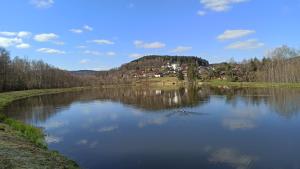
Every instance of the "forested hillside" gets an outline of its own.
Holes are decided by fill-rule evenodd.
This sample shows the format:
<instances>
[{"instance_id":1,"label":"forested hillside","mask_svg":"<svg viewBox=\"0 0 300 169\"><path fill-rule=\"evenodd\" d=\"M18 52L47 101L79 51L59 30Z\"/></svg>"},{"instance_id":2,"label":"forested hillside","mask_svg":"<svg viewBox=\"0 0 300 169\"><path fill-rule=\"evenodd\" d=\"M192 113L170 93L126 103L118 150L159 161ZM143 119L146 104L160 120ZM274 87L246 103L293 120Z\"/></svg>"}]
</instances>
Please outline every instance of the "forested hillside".
<instances>
[{"instance_id":1,"label":"forested hillside","mask_svg":"<svg viewBox=\"0 0 300 169\"><path fill-rule=\"evenodd\" d=\"M164 55L166 56L154 55L148 55L150 56L145 56L141 58L135 60L129 63L123 65L118 69L123 71L130 70L140 69L155 68L160 68L165 65L170 64L180 64L178 65L186 64L191 65L189 64L194 64L197 66L207 66L209 65L208 61L198 57L192 56L172 56Z\"/></svg>"},{"instance_id":2,"label":"forested hillside","mask_svg":"<svg viewBox=\"0 0 300 169\"><path fill-rule=\"evenodd\" d=\"M145 56L138 59L132 61L126 64L124 64L118 68L107 71L102 71L97 73L96 75L101 84L124 83L131 83L135 80L143 78L151 78L156 75L163 76L161 75L172 76L177 76L177 72L170 66L173 64L179 69L188 67L188 65L203 66L208 66L209 64L207 60L194 56L179 56L157 55L148 55L150 56Z\"/></svg>"},{"instance_id":3,"label":"forested hillside","mask_svg":"<svg viewBox=\"0 0 300 169\"><path fill-rule=\"evenodd\" d=\"M56 88L74 87L79 86L90 85L92 81L91 81L90 77L76 76L67 71L61 70L41 61L31 61L26 59L22 59L18 57L11 59L10 55L8 51L0 47L0 91L22 90L33 89ZM86 79L89 78L89 80Z\"/></svg>"}]
</instances>

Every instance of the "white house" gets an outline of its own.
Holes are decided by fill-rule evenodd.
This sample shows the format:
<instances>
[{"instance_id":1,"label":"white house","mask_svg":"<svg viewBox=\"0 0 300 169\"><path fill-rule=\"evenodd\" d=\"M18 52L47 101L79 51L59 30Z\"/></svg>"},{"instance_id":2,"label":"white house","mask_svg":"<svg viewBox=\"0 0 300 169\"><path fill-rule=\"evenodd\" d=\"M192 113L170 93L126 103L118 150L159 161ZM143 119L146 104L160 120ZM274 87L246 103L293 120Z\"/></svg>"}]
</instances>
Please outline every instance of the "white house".
<instances>
[{"instance_id":1,"label":"white house","mask_svg":"<svg viewBox=\"0 0 300 169\"><path fill-rule=\"evenodd\" d=\"M179 66L179 64L171 64L171 66L173 70L177 70Z\"/></svg>"},{"instance_id":2,"label":"white house","mask_svg":"<svg viewBox=\"0 0 300 169\"><path fill-rule=\"evenodd\" d=\"M163 76L160 74L155 74L154 76L155 78L159 78Z\"/></svg>"}]
</instances>

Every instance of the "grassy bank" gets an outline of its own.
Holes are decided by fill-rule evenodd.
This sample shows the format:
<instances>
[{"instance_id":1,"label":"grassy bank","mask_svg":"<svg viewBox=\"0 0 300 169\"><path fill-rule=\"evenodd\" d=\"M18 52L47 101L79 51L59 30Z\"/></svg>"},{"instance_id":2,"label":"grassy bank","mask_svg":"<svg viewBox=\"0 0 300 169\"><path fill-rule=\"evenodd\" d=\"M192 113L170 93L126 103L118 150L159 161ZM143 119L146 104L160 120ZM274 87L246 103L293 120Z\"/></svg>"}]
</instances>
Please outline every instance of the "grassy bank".
<instances>
[{"instance_id":1,"label":"grassy bank","mask_svg":"<svg viewBox=\"0 0 300 169\"><path fill-rule=\"evenodd\" d=\"M300 88L300 83L277 83L257 82L233 82L222 80L201 81L199 80L193 82L184 81L180 81L175 77L164 77L160 78L154 78L144 79L136 81L133 85L140 86L158 87L161 88L171 88L189 85L190 84L202 85L206 85L218 87L220 86L237 87L258 88L271 88L269 87L276 88Z\"/></svg>"},{"instance_id":2,"label":"grassy bank","mask_svg":"<svg viewBox=\"0 0 300 169\"><path fill-rule=\"evenodd\" d=\"M138 80L132 85L138 86L142 86L155 87L153 88L158 87L163 89L164 88L168 88L184 86L188 84L186 81L179 81L177 77L162 77L160 78L151 78Z\"/></svg>"},{"instance_id":3,"label":"grassy bank","mask_svg":"<svg viewBox=\"0 0 300 169\"><path fill-rule=\"evenodd\" d=\"M55 152L48 151L47 148L44 137L44 133L39 129L16 120L9 118L5 116L3 111L4 107L14 101L34 96L67 92L78 91L86 89L84 88L69 88L65 89L46 89L36 90L20 91L0 93L0 137L1 135L0 144L0 167L5 166L9 168L16 168L20 167L31 168L79 168L73 161L69 160ZM37 158L37 161L33 160ZM32 158L32 161L29 160Z\"/></svg>"},{"instance_id":4,"label":"grassy bank","mask_svg":"<svg viewBox=\"0 0 300 169\"><path fill-rule=\"evenodd\" d=\"M50 151L45 148L38 147L33 143L19 134L19 132L13 129L9 126L0 122L0 169L26 169L24 168L37 169L78 169L79 167L74 161L70 160L65 157L54 151Z\"/></svg>"},{"instance_id":5,"label":"grassy bank","mask_svg":"<svg viewBox=\"0 0 300 169\"><path fill-rule=\"evenodd\" d=\"M34 96L36 96L48 94L53 94L57 93L73 91L77 91L85 89L86 88L79 87L77 88L73 88L55 89L44 89L30 90L20 91L8 92L0 93L0 113L6 105L16 100L17 100Z\"/></svg>"},{"instance_id":6,"label":"grassy bank","mask_svg":"<svg viewBox=\"0 0 300 169\"><path fill-rule=\"evenodd\" d=\"M257 82L233 82L218 80L212 80L214 81L202 82L198 81L198 84L214 86L218 87L219 86L237 87L257 88L300 88L300 83L275 83Z\"/></svg>"}]
</instances>

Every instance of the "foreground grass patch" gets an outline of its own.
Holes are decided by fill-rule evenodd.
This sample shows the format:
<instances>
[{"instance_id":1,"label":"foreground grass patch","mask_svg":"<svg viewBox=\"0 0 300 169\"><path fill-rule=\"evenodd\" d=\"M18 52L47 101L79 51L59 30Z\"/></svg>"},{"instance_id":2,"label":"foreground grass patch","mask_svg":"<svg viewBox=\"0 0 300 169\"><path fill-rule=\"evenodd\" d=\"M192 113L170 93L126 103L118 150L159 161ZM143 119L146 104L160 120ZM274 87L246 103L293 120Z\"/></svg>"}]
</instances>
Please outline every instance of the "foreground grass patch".
<instances>
[{"instance_id":1,"label":"foreground grass patch","mask_svg":"<svg viewBox=\"0 0 300 169\"><path fill-rule=\"evenodd\" d=\"M23 168L38 169L78 169L79 167L74 161L70 160L65 157L54 151L50 151L44 148L38 147L27 139L19 135L16 131L6 124L0 123L0 169L19 169Z\"/></svg>"},{"instance_id":2,"label":"foreground grass patch","mask_svg":"<svg viewBox=\"0 0 300 169\"><path fill-rule=\"evenodd\" d=\"M44 135L43 131L42 130L29 125L27 125L21 122L10 118L6 118L3 122L8 125L22 136L23 136L31 142L38 146L42 148L46 148L47 146L45 142Z\"/></svg>"}]
</instances>

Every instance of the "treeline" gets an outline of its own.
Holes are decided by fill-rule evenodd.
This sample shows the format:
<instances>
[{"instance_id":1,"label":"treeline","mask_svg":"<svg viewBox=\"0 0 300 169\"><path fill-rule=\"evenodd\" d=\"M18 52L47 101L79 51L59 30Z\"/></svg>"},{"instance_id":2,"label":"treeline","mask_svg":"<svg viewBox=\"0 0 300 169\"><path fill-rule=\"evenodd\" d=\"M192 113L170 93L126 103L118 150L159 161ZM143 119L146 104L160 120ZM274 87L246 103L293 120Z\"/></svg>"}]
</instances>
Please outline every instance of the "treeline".
<instances>
[{"instance_id":1,"label":"treeline","mask_svg":"<svg viewBox=\"0 0 300 169\"><path fill-rule=\"evenodd\" d=\"M8 51L0 47L0 92L4 91L21 90L35 89L56 88L76 87L79 86L90 85L91 83L90 77L81 77L73 75L68 72L54 67L47 64L42 61L31 61L17 57L11 59ZM89 80L86 79L89 78Z\"/></svg>"},{"instance_id":2,"label":"treeline","mask_svg":"<svg viewBox=\"0 0 300 169\"><path fill-rule=\"evenodd\" d=\"M286 47L288 46L284 46L280 48L278 48L268 53L268 56L270 58L266 60L259 63L258 62L258 66L262 64L262 68L258 68L256 75L258 81L274 82L287 83L299 83L300 81L300 55L299 51L296 50L292 48Z\"/></svg>"},{"instance_id":3,"label":"treeline","mask_svg":"<svg viewBox=\"0 0 300 169\"><path fill-rule=\"evenodd\" d=\"M32 61L16 57L11 59L9 52L0 47L0 92L4 91L33 89L56 88L60 88L84 86L96 86L110 84L129 84L134 83L136 79L133 75L138 74L144 74L148 72L157 72L166 71L161 68L169 63L176 63L183 67L187 68L185 73L188 80L194 80L199 79L204 80L221 79L236 82L260 82L293 83L300 83L300 54L297 50L286 46L282 46L271 51L261 60L255 58L238 63L232 61L225 63L209 65L206 60L196 57L174 56L159 56L155 55L142 57L118 68L107 71L91 72L70 72L61 70L41 61ZM183 72L179 70L177 77L183 81L185 78Z\"/></svg>"},{"instance_id":4,"label":"treeline","mask_svg":"<svg viewBox=\"0 0 300 169\"><path fill-rule=\"evenodd\" d=\"M231 81L248 82L261 82L284 83L300 83L300 53L295 49L291 48L287 46L283 46L270 51L269 51L265 57L260 60L256 58L248 60L246 60L241 63L237 63L232 61L225 63L218 64L212 65L212 68L202 75L204 81L205 80L219 78Z\"/></svg>"}]
</instances>

